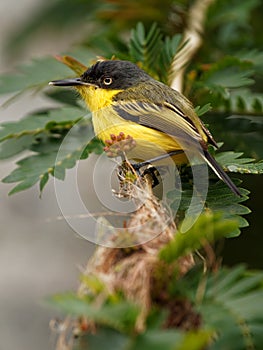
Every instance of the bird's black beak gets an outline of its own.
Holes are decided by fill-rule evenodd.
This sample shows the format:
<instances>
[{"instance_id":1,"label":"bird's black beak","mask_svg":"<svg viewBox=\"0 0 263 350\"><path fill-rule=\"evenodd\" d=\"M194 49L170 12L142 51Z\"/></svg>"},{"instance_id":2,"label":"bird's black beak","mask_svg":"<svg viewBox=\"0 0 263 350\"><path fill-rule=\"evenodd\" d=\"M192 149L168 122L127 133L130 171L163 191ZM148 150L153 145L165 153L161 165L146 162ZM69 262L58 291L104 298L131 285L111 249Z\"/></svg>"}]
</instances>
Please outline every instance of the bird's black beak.
<instances>
[{"instance_id":1,"label":"bird's black beak","mask_svg":"<svg viewBox=\"0 0 263 350\"><path fill-rule=\"evenodd\" d=\"M69 79L57 80L49 82L49 85L58 86L92 86L97 87L97 85L95 84L89 83L82 80L80 79L82 78L72 78L74 79Z\"/></svg>"}]
</instances>

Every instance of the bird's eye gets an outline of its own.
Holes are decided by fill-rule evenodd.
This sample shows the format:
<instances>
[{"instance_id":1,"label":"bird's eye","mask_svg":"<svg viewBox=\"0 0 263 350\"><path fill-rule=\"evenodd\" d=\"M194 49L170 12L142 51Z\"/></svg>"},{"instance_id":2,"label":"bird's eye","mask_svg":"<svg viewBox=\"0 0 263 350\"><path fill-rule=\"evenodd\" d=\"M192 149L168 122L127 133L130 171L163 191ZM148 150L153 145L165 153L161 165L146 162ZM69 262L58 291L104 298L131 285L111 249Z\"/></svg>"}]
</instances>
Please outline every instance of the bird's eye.
<instances>
[{"instance_id":1,"label":"bird's eye","mask_svg":"<svg viewBox=\"0 0 263 350\"><path fill-rule=\"evenodd\" d=\"M105 79L104 77L103 83L106 85L111 85L113 80L111 79L113 78L107 77Z\"/></svg>"}]
</instances>

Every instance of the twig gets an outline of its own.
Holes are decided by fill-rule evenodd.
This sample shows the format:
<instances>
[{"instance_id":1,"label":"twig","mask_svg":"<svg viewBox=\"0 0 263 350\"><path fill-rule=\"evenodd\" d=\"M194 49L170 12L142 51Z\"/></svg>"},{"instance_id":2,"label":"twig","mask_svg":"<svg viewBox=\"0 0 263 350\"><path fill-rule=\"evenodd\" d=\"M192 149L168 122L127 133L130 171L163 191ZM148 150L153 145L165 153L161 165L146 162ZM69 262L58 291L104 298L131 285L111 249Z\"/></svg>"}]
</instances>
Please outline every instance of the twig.
<instances>
[{"instance_id":1,"label":"twig","mask_svg":"<svg viewBox=\"0 0 263 350\"><path fill-rule=\"evenodd\" d=\"M171 87L177 91L182 92L183 88L183 83L184 73L187 65L191 60L198 50L202 43L202 35L204 28L204 23L206 15L208 8L215 0L196 0L196 1L189 10L187 23L186 28L183 34L183 40L186 44L173 59L171 77L172 75Z\"/></svg>"}]
</instances>

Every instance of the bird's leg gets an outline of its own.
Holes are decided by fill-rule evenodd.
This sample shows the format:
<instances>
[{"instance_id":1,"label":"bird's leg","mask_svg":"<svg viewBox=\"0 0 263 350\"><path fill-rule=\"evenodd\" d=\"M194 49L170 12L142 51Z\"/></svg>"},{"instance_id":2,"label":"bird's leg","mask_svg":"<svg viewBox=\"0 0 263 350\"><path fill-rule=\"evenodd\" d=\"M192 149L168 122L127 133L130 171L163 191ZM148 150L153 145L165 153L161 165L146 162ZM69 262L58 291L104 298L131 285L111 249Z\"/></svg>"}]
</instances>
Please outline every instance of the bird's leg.
<instances>
[{"instance_id":1,"label":"bird's leg","mask_svg":"<svg viewBox=\"0 0 263 350\"><path fill-rule=\"evenodd\" d=\"M184 153L184 151L182 150L176 150L155 157L146 161L141 162L137 163L132 163L131 162L132 166L137 173L139 173L139 171L142 167L153 163L169 157L172 156Z\"/></svg>"},{"instance_id":2,"label":"bird's leg","mask_svg":"<svg viewBox=\"0 0 263 350\"><path fill-rule=\"evenodd\" d=\"M159 174L159 172L157 168L153 166L150 166L153 163L169 157L172 156L184 153L184 151L182 150L178 150L176 151L172 151L153 158L146 161L141 162L137 163L131 163L132 166L139 177L142 176L149 174L152 178L152 186L153 188L159 184L160 183L157 177ZM149 167L142 172L142 174L140 173L140 169L145 166L149 165Z\"/></svg>"},{"instance_id":3,"label":"bird's leg","mask_svg":"<svg viewBox=\"0 0 263 350\"><path fill-rule=\"evenodd\" d=\"M150 175L151 180L151 184L152 188L156 187L160 182L157 177L159 175L159 171L153 166L151 166L149 167L143 171L142 175L140 176L144 177L146 175Z\"/></svg>"}]
</instances>

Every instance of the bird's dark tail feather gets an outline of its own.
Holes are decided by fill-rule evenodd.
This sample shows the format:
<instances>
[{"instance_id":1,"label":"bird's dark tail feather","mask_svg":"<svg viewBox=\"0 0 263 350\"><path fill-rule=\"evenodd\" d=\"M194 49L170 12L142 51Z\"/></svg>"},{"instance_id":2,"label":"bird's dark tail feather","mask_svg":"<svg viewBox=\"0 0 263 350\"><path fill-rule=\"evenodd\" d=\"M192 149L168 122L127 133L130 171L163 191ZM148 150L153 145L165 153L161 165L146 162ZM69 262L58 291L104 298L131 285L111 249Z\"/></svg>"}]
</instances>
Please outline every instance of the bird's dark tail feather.
<instances>
[{"instance_id":1,"label":"bird's dark tail feather","mask_svg":"<svg viewBox=\"0 0 263 350\"><path fill-rule=\"evenodd\" d=\"M226 185L230 188L232 192L241 197L242 196L239 190L226 173L221 167L207 150L204 150L204 153L205 159L208 164L219 178L226 183Z\"/></svg>"}]
</instances>

